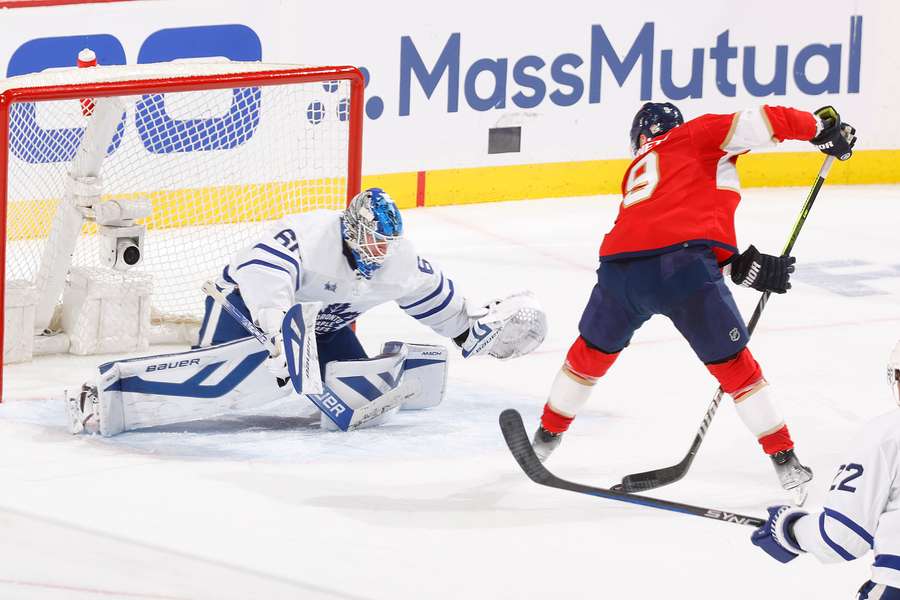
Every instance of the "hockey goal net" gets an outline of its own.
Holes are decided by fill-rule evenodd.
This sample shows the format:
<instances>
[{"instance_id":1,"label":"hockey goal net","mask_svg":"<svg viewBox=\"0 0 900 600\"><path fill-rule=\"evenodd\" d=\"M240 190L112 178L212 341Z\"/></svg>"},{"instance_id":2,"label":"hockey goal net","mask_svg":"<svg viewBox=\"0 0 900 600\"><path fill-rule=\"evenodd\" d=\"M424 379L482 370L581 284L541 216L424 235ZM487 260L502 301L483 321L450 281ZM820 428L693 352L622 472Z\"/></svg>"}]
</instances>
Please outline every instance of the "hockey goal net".
<instances>
[{"instance_id":1,"label":"hockey goal net","mask_svg":"<svg viewBox=\"0 0 900 600\"><path fill-rule=\"evenodd\" d=\"M60 69L0 80L0 227L5 241L0 247L0 301L4 310L4 363L30 360L34 354L68 352L83 354L119 350L129 336L142 340L190 342L203 312L202 282L217 276L232 254L260 234L267 222L289 213L322 208L341 208L360 188L363 77L355 67L306 67L221 61ZM74 328L99 328L76 348ZM79 313L100 310L108 317L92 320Z\"/></svg>"}]
</instances>

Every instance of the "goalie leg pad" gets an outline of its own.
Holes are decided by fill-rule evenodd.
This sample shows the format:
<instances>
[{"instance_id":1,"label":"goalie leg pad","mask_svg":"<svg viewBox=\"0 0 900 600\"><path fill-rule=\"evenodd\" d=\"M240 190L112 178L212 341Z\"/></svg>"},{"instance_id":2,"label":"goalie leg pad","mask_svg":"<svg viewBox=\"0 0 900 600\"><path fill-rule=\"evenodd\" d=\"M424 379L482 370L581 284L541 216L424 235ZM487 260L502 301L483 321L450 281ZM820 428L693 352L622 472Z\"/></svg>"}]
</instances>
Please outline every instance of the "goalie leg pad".
<instances>
[{"instance_id":1,"label":"goalie leg pad","mask_svg":"<svg viewBox=\"0 0 900 600\"><path fill-rule=\"evenodd\" d=\"M408 350L407 358L404 363L404 401L400 410L415 410L431 408L439 405L443 400L446 389L448 352L446 347L438 345L414 344L405 344ZM402 344L399 342L387 342L381 352L386 353L394 345Z\"/></svg>"},{"instance_id":2,"label":"goalie leg pad","mask_svg":"<svg viewBox=\"0 0 900 600\"><path fill-rule=\"evenodd\" d=\"M407 357L407 345L399 343L385 344L385 353L370 359L345 361L333 361L327 364L323 394L311 395L310 399L322 408L321 427L329 430L340 429L344 431L382 423L398 410L403 398L404 363Z\"/></svg>"},{"instance_id":3,"label":"goalie leg pad","mask_svg":"<svg viewBox=\"0 0 900 600\"><path fill-rule=\"evenodd\" d=\"M279 387L263 364L268 354L253 337L233 342L181 353L160 355L101 364L95 385L99 408L99 432L106 436L137 429L210 418L235 411L257 407L282 397L291 392L289 387Z\"/></svg>"}]
</instances>

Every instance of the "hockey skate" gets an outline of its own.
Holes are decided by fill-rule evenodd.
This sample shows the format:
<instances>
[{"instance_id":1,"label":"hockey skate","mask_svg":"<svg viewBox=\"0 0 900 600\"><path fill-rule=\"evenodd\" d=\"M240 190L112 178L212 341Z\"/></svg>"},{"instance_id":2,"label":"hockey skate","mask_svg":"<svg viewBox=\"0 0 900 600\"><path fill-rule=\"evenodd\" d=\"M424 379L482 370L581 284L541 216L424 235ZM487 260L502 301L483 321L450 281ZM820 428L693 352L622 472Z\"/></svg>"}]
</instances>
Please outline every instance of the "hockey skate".
<instances>
[{"instance_id":1,"label":"hockey skate","mask_svg":"<svg viewBox=\"0 0 900 600\"><path fill-rule=\"evenodd\" d=\"M782 487L792 495L794 504L801 507L806 500L808 483L813 479L813 473L811 469L801 464L792 449L788 449L769 455L772 461Z\"/></svg>"},{"instance_id":2,"label":"hockey skate","mask_svg":"<svg viewBox=\"0 0 900 600\"><path fill-rule=\"evenodd\" d=\"M562 433L553 433L548 431L541 425L537 430L532 441L532 445L536 455L542 464L561 443Z\"/></svg>"},{"instance_id":3,"label":"hockey skate","mask_svg":"<svg viewBox=\"0 0 900 600\"><path fill-rule=\"evenodd\" d=\"M100 421L100 406L96 386L85 384L81 388L80 392L73 396L66 394L66 411L69 423L69 429L72 434L78 434L83 432L92 433L99 433Z\"/></svg>"}]
</instances>

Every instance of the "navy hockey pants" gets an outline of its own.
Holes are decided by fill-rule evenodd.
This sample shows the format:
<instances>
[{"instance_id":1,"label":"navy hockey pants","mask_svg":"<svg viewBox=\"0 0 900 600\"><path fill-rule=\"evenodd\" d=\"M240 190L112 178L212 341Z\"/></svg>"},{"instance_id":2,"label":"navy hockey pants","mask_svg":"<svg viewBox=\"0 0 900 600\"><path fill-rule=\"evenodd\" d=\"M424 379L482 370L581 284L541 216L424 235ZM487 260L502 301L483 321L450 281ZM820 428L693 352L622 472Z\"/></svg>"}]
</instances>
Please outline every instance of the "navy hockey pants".
<instances>
[{"instance_id":1,"label":"navy hockey pants","mask_svg":"<svg viewBox=\"0 0 900 600\"><path fill-rule=\"evenodd\" d=\"M330 362L368 358L354 331L348 325L330 332L316 334L321 375L324 381L326 365ZM226 311L218 307L211 298L207 297L205 301L205 313L199 333L199 345L204 347L248 337L248 332ZM226 298L251 321L250 313L238 291L232 291Z\"/></svg>"},{"instance_id":2,"label":"navy hockey pants","mask_svg":"<svg viewBox=\"0 0 900 600\"><path fill-rule=\"evenodd\" d=\"M589 343L607 353L616 353L628 345L635 331L654 314L666 315L690 344L697 356L705 363L717 362L735 355L746 346L749 336L747 329L711 249L704 246L692 246L656 256L601 262L597 272L597 280L579 324L579 333Z\"/></svg>"}]
</instances>

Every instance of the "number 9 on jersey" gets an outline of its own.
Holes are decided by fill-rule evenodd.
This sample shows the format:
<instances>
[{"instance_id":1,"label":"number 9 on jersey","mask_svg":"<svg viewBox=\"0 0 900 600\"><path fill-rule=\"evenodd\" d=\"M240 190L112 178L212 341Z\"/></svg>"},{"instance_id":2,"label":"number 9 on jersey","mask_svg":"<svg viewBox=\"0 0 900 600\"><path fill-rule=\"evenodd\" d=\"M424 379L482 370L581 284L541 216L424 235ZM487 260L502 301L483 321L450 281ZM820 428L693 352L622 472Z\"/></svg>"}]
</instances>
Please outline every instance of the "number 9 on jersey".
<instances>
[{"instance_id":1,"label":"number 9 on jersey","mask_svg":"<svg viewBox=\"0 0 900 600\"><path fill-rule=\"evenodd\" d=\"M626 186L626 192L623 198L623 207L627 207L648 199L651 197L659 181L658 157L655 152L650 152L633 164L628 174Z\"/></svg>"}]
</instances>

